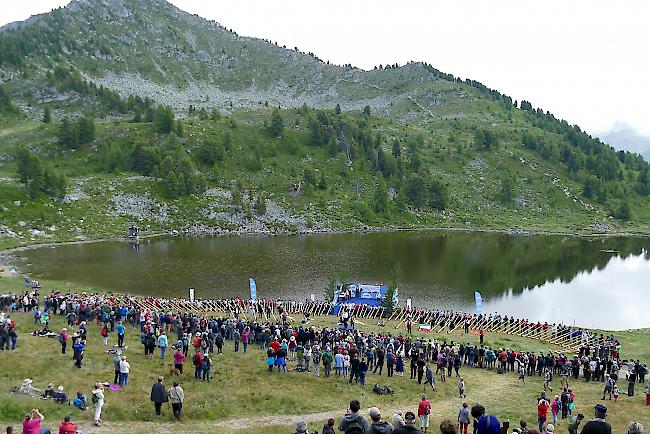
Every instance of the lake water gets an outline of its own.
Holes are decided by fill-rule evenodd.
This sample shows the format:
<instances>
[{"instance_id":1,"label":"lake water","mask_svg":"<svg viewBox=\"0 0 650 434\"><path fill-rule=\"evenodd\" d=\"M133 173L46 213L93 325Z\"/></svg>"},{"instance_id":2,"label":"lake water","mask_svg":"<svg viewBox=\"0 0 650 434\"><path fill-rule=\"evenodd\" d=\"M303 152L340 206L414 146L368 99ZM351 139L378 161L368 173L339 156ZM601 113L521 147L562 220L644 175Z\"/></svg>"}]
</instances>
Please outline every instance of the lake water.
<instances>
[{"instance_id":1,"label":"lake water","mask_svg":"<svg viewBox=\"0 0 650 434\"><path fill-rule=\"evenodd\" d=\"M142 241L137 249L125 242L108 242L40 248L22 252L23 260L19 266L36 277L76 282L101 289L186 298L189 286L196 288L198 297L248 296L247 279L251 274L256 278L259 297L305 299L312 293L321 298L329 277L345 271L349 281L387 282L396 263L400 266L400 302L412 297L415 306L473 310L474 290L480 291L484 299L484 312L499 312L536 320L561 321L582 326L615 329L650 327L650 254L650 240L642 238L583 238L559 236L528 236L485 233L437 232L398 232L358 234L326 234L299 236L246 236L191 239L178 238Z\"/></svg>"}]
</instances>

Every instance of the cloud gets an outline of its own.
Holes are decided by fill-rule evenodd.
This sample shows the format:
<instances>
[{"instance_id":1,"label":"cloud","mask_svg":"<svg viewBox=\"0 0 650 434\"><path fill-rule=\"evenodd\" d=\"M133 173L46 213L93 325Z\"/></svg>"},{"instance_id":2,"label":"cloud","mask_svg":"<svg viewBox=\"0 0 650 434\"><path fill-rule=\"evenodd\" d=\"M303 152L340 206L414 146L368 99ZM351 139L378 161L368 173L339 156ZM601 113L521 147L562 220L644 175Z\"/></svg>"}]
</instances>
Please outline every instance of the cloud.
<instances>
[{"instance_id":1,"label":"cloud","mask_svg":"<svg viewBox=\"0 0 650 434\"><path fill-rule=\"evenodd\" d=\"M642 154L647 161L650 161L650 135L644 135L628 123L619 121L615 123L609 131L596 134L601 140L620 150L626 150L628 151Z\"/></svg>"}]
</instances>

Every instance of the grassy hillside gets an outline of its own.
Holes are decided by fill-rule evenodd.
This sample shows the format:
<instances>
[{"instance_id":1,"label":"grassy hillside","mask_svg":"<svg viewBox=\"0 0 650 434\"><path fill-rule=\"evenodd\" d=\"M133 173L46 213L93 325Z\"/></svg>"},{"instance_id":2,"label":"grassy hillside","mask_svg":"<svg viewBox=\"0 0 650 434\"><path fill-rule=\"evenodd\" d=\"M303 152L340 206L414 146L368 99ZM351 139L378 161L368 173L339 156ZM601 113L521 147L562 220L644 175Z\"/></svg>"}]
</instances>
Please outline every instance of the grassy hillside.
<instances>
[{"instance_id":1,"label":"grassy hillside","mask_svg":"<svg viewBox=\"0 0 650 434\"><path fill-rule=\"evenodd\" d=\"M9 247L39 242L123 237L128 221L136 221L152 233L167 233L174 230L198 233L219 233L227 231L292 232L378 228L410 228L431 227L595 233L611 231L646 232L648 227L647 198L632 202L632 221L613 220L610 206L583 197L580 186L561 165L545 160L521 144L516 124L498 127L499 145L486 149L477 145L474 135L477 125L463 121L442 122L435 128L407 127L382 117L304 109L283 111L281 138L270 133L272 117L268 111L238 112L215 119L202 119L197 115L181 121L182 135L157 133L157 123L121 120L96 122L94 141L71 148L59 143L61 125L22 121L4 130L0 153L8 157L0 162L0 212L3 216L0 246ZM19 164L15 155L25 144L47 166L67 178L67 190L62 199L33 191L16 178ZM339 124L329 142L314 146L314 121L319 115ZM178 189L165 170L165 157L170 157L172 170L195 180L197 184Z\"/></svg>"}]
</instances>

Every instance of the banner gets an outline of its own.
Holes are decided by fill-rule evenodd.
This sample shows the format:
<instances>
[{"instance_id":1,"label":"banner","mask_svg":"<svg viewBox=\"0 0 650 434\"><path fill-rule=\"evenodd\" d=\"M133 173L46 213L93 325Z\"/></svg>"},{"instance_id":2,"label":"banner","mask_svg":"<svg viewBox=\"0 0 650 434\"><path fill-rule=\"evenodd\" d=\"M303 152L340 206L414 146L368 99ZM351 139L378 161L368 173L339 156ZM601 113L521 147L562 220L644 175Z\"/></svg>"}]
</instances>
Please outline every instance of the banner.
<instances>
[{"instance_id":1,"label":"banner","mask_svg":"<svg viewBox=\"0 0 650 434\"><path fill-rule=\"evenodd\" d=\"M256 284L255 280L251 277L249 278L250 294L250 299L252 300L256 300L257 296L256 291Z\"/></svg>"},{"instance_id":2,"label":"banner","mask_svg":"<svg viewBox=\"0 0 650 434\"><path fill-rule=\"evenodd\" d=\"M315 300L315 294L310 294L310 299L313 303Z\"/></svg>"},{"instance_id":3,"label":"banner","mask_svg":"<svg viewBox=\"0 0 650 434\"><path fill-rule=\"evenodd\" d=\"M408 310L409 308L409 311L412 307L412 300L409 298L407 298L406 301L406 306Z\"/></svg>"},{"instance_id":4,"label":"banner","mask_svg":"<svg viewBox=\"0 0 650 434\"><path fill-rule=\"evenodd\" d=\"M482 312L482 305L483 303L481 294L477 291L475 291L475 302L476 314L481 314Z\"/></svg>"},{"instance_id":5,"label":"banner","mask_svg":"<svg viewBox=\"0 0 650 434\"><path fill-rule=\"evenodd\" d=\"M190 302L194 302L195 300L195 289L193 288L189 288L189 298Z\"/></svg>"}]
</instances>

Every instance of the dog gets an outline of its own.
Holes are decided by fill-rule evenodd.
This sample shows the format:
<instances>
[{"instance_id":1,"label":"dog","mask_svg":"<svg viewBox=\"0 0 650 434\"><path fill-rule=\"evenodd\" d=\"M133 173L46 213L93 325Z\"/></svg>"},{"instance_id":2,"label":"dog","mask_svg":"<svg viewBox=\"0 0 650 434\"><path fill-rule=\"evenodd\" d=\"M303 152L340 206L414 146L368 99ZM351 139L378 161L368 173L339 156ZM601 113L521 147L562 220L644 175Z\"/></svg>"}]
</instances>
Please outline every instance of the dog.
<instances>
[{"instance_id":1,"label":"dog","mask_svg":"<svg viewBox=\"0 0 650 434\"><path fill-rule=\"evenodd\" d=\"M177 368L172 364L170 364L168 368L169 368L169 374L172 375L176 375L180 376L181 374L180 370Z\"/></svg>"}]
</instances>

